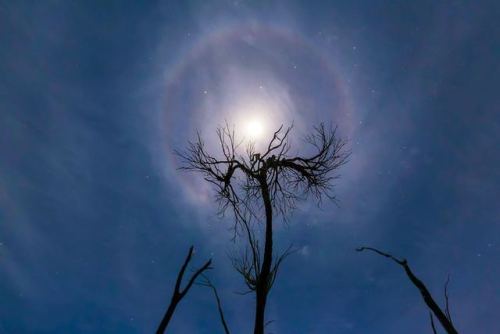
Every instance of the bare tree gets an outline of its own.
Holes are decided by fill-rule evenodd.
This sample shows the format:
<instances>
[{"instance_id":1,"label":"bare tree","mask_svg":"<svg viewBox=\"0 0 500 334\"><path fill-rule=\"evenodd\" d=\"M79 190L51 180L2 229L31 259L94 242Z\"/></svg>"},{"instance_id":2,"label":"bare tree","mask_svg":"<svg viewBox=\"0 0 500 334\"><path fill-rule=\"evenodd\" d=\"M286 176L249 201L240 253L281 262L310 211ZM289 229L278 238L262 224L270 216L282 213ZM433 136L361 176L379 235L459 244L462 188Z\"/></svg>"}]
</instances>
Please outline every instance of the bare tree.
<instances>
[{"instance_id":1,"label":"bare tree","mask_svg":"<svg viewBox=\"0 0 500 334\"><path fill-rule=\"evenodd\" d=\"M430 311L430 320L433 333L437 333L436 329L434 325L433 314L439 321L448 334L456 334L458 333L453 324L449 308L448 288L449 276L444 286L445 304L444 312L438 305L423 282L418 278L415 275L408 264L407 259L399 259L390 254L381 251L375 248L369 247L360 247L355 250L360 251L368 250L390 259L402 267L412 283L419 291L423 299Z\"/></svg>"},{"instance_id":2,"label":"bare tree","mask_svg":"<svg viewBox=\"0 0 500 334\"><path fill-rule=\"evenodd\" d=\"M216 131L222 153L217 156L207 151L205 144L199 133L195 142L190 142L187 149L182 152L177 152L184 162L182 169L190 170L202 173L206 181L214 185L216 190L216 199L222 216L229 208L234 214L235 219L234 230L235 236L242 235L247 239L248 245L241 257L232 259L236 269L243 277L249 292L254 292L256 297L254 334L264 334L265 310L268 295L273 285L280 265L285 257L290 253L290 249L277 256L273 254L273 216L280 213L285 219L290 210L294 209L297 201L311 195L320 203L324 196L333 200L332 181L339 176L335 173L347 160L348 154L345 149L345 142L336 136L336 129L320 124L305 140L310 146L312 153L307 156L292 155L289 137L292 126L285 129L281 126L274 134L263 152L258 152L252 143L240 152L242 143L236 141L234 131L228 125ZM261 237L256 234L256 224L264 221L264 232Z\"/></svg>"},{"instance_id":3,"label":"bare tree","mask_svg":"<svg viewBox=\"0 0 500 334\"><path fill-rule=\"evenodd\" d=\"M160 334L164 333L168 325L179 302L183 299L194 283L199 275L201 275L205 271L211 269L210 265L212 260L208 260L204 265L194 272L184 289L181 290L181 283L186 269L188 265L191 260L194 248L191 245L187 256L178 274L176 282L170 303L162 320L158 328L156 333Z\"/></svg>"}]
</instances>

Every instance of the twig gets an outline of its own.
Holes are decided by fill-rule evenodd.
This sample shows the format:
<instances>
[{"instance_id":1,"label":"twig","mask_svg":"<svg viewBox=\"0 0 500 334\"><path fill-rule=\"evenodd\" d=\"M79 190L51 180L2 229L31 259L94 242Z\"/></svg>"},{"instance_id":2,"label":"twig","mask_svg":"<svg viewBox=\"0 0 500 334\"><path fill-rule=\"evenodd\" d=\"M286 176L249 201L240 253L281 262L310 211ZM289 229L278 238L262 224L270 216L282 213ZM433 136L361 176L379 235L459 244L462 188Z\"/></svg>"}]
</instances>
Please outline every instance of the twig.
<instances>
[{"instance_id":1,"label":"twig","mask_svg":"<svg viewBox=\"0 0 500 334\"><path fill-rule=\"evenodd\" d=\"M216 299L217 307L221 322L223 326L225 334L230 334L230 332L226 321L218 292L216 288L211 281L206 275L202 274L204 281L198 284L211 288L213 292Z\"/></svg>"}]
</instances>

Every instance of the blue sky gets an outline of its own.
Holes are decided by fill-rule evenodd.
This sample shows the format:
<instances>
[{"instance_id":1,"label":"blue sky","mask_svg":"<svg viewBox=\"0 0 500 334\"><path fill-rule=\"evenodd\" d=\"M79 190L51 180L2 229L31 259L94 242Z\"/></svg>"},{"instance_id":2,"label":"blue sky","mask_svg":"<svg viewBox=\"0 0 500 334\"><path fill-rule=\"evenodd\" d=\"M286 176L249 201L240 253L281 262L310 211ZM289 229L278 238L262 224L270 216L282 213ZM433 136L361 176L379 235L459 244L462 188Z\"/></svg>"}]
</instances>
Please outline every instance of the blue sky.
<instances>
[{"instance_id":1,"label":"blue sky","mask_svg":"<svg viewBox=\"0 0 500 334\"><path fill-rule=\"evenodd\" d=\"M499 6L495 2L373 1L286 2L240 1L132 2L50 1L33 3L0 1L0 333L146 333L154 331L168 302L177 271L190 245L196 246L195 266L210 257L214 259L213 281L219 288L229 324L234 333L251 332L253 297L234 294L245 287L227 257L240 246L231 242L231 218L218 219L209 187L198 177L180 172L173 150L183 148L198 129L211 145L216 126L226 121L243 123L254 112L262 113L269 127L294 121L296 151L305 149L298 139L320 121L338 124L340 134L348 140L352 156L336 183L337 206L327 202L320 208L309 202L301 203L286 225L276 219L277 248L285 248L291 241L300 250L285 262L270 297L267 315L272 333L430 333L426 307L399 267L373 255L353 252L360 245L372 245L406 258L441 303L443 285L449 273L452 315L460 333L494 333L499 327L496 310L500 309L500 226L499 222L500 146L499 88L500 78ZM211 292L196 286L178 308L170 327L172 333L222 333Z\"/></svg>"}]
</instances>

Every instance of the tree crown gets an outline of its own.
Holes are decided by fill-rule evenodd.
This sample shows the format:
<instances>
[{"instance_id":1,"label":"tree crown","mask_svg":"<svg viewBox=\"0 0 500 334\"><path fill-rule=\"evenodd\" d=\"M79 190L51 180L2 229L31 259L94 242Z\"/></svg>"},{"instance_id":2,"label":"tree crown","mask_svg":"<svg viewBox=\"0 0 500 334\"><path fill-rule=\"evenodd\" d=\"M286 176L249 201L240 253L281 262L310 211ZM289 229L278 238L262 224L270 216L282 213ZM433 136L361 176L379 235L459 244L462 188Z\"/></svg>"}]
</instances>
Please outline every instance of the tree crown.
<instances>
[{"instance_id":1,"label":"tree crown","mask_svg":"<svg viewBox=\"0 0 500 334\"><path fill-rule=\"evenodd\" d=\"M253 143L249 143L241 153L242 142L237 142L234 129L227 125L216 130L221 153L218 157L207 151L206 145L198 132L196 141L190 141L186 150L177 152L183 162L181 169L201 172L206 180L215 186L219 211L222 215L229 209L233 210L236 220L236 232L239 223L255 218L260 219L262 188L268 189L274 213L279 213L286 219L288 213L296 207L297 200L304 199L311 195L320 203L324 197L335 200L333 192L333 181L338 178L337 169L347 162L349 154L346 150L346 141L336 136L336 128L327 127L321 122L304 140L311 148L312 153L306 156L292 155L289 137L293 125L286 128L282 125L275 131L263 152L258 152Z\"/></svg>"}]
</instances>

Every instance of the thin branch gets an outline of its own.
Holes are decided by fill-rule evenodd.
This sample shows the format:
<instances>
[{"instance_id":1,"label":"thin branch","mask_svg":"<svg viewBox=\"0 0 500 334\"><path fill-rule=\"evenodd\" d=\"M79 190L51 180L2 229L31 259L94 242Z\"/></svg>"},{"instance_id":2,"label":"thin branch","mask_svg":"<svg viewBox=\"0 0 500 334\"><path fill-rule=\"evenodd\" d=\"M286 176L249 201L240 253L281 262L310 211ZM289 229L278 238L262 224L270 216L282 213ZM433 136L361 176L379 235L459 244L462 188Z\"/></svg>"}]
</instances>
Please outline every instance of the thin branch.
<instances>
[{"instance_id":1,"label":"thin branch","mask_svg":"<svg viewBox=\"0 0 500 334\"><path fill-rule=\"evenodd\" d=\"M433 334L437 334L437 330L436 330L433 317L432 312L429 311L430 320L431 324L431 329L432 327Z\"/></svg>"},{"instance_id":2,"label":"thin branch","mask_svg":"<svg viewBox=\"0 0 500 334\"><path fill-rule=\"evenodd\" d=\"M271 270L270 280L268 289L270 290L274 284L276 278L281 264L288 256L297 251L297 249L293 249L293 244L291 244L285 251L274 260L274 264Z\"/></svg>"},{"instance_id":3,"label":"thin branch","mask_svg":"<svg viewBox=\"0 0 500 334\"><path fill-rule=\"evenodd\" d=\"M382 256L389 258L398 264L404 266L406 261L407 260L401 260L395 257L390 254L386 253L374 248L370 247L360 247L355 250L359 252L366 250L369 250L374 252Z\"/></svg>"},{"instance_id":4,"label":"thin branch","mask_svg":"<svg viewBox=\"0 0 500 334\"><path fill-rule=\"evenodd\" d=\"M448 275L447 279L444 286L445 305L445 312L446 316L450 323L454 324L453 323L451 316L449 305L448 287L450 279L450 276Z\"/></svg>"},{"instance_id":5,"label":"thin branch","mask_svg":"<svg viewBox=\"0 0 500 334\"><path fill-rule=\"evenodd\" d=\"M226 321L225 318L220 299L218 292L216 288L211 281L207 276L202 274L203 280L204 281L198 284L211 288L213 292L216 299L217 307L221 322L223 326L225 334L230 334L230 332Z\"/></svg>"}]
</instances>

